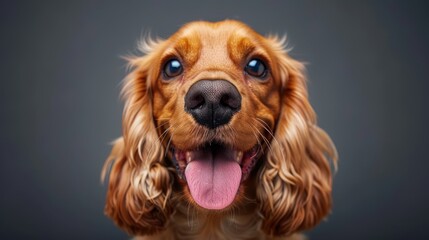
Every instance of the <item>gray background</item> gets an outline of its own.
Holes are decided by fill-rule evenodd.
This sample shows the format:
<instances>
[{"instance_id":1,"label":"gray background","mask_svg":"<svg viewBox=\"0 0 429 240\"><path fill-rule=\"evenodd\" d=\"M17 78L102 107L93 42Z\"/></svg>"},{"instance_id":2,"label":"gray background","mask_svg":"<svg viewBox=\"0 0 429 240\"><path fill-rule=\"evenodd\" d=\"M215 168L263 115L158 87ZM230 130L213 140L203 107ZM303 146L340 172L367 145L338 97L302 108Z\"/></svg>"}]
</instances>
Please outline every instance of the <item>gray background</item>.
<instances>
[{"instance_id":1,"label":"gray background","mask_svg":"<svg viewBox=\"0 0 429 240\"><path fill-rule=\"evenodd\" d=\"M126 72L125 62L118 57L135 51L136 41L149 30L153 36L167 37L183 24L193 20L220 20L226 18L242 20L261 33L287 33L294 58L308 62L309 86L311 101L318 114L320 125L329 132L336 144L340 155L339 170L334 179L334 208L329 218L307 234L313 239L429 239L427 215L429 206L428 111L428 90L429 22L428 5L421 1L268 1L211 1L115 1L0 1L1 32L0 45L1 68L0 181L0 239L7 239L128 239L103 213L106 186L99 182L100 170L110 149L108 143L120 135L122 104L118 97L120 89L119 84Z\"/></svg>"}]
</instances>

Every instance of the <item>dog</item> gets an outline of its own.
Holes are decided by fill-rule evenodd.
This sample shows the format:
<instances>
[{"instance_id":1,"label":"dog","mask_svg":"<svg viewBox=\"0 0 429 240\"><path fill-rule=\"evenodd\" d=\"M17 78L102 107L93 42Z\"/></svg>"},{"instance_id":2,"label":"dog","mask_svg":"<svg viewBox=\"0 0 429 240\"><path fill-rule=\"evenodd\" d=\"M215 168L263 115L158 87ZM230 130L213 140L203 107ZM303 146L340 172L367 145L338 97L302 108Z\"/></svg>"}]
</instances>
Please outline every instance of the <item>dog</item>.
<instances>
[{"instance_id":1,"label":"dog","mask_svg":"<svg viewBox=\"0 0 429 240\"><path fill-rule=\"evenodd\" d=\"M299 239L302 231L312 228L328 215L331 209L332 165L336 167L337 153L334 145L327 133L317 126L315 113L308 99L304 64L290 57L285 47L285 39L274 36L262 36L243 23L231 20L216 22L197 21L186 24L166 40L146 40L139 45L143 54L127 58L132 70L124 80L122 95L125 102L123 114L123 132L121 137L115 141L110 155L106 161L102 175L109 176L105 213L121 228L131 235L146 239Z\"/></svg>"}]
</instances>

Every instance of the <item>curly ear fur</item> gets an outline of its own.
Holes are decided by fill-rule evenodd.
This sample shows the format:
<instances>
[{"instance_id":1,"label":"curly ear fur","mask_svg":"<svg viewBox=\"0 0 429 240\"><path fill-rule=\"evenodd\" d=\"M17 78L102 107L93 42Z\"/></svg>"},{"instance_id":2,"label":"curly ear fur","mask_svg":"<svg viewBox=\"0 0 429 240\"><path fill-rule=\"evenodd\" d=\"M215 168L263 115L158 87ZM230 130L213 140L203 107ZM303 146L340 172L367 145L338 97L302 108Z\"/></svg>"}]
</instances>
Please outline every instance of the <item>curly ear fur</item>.
<instances>
[{"instance_id":1,"label":"curly ear fur","mask_svg":"<svg viewBox=\"0 0 429 240\"><path fill-rule=\"evenodd\" d=\"M279 65L277 76L281 78L283 95L281 102L281 111L270 150L259 174L261 180L257 192L261 207L261 212L264 217L262 228L270 236L289 235L295 232L313 227L330 212L331 204L331 171L329 161L329 157L336 163L337 156L335 148L329 136L316 125L316 116L309 102L303 64L289 57L283 46L283 42L275 39L270 39Z\"/></svg>"},{"instance_id":2,"label":"curly ear fur","mask_svg":"<svg viewBox=\"0 0 429 240\"><path fill-rule=\"evenodd\" d=\"M164 149L159 140L152 116L151 84L151 68L155 55L153 50L161 44L153 42L143 46L143 51L149 52L145 57L130 58L130 66L135 69L124 80L123 94L125 101L123 116L123 137L115 141L112 151L105 164L103 172L103 177L105 176L108 168L112 165L109 177L109 184L105 209L105 213L115 221L117 225L133 235L152 234L164 229L172 211L171 206L168 202L172 191L173 173L163 164Z\"/></svg>"},{"instance_id":3,"label":"curly ear fur","mask_svg":"<svg viewBox=\"0 0 429 240\"><path fill-rule=\"evenodd\" d=\"M331 205L331 173L329 157L336 163L337 156L335 148L328 135L316 125L316 116L308 100L306 83L303 64L290 58L282 46L282 42L272 38L269 42L279 66L273 68L275 77L281 79L283 95L280 103L282 108L277 123L270 150L259 172L257 195L263 220L261 227L266 234L273 236L284 236L314 226L329 213ZM174 169L168 168L163 161L165 150L160 141L152 115L151 81L156 73L152 68L156 59L157 50L161 49L161 43L142 44L143 51L148 55L130 59L130 65L134 69L125 80L123 91L125 102L123 117L123 136L115 141L112 151L105 164L102 175L106 175L111 165L105 213L115 221L117 225L133 235L153 234L164 230L173 211L172 197L174 178Z\"/></svg>"}]
</instances>

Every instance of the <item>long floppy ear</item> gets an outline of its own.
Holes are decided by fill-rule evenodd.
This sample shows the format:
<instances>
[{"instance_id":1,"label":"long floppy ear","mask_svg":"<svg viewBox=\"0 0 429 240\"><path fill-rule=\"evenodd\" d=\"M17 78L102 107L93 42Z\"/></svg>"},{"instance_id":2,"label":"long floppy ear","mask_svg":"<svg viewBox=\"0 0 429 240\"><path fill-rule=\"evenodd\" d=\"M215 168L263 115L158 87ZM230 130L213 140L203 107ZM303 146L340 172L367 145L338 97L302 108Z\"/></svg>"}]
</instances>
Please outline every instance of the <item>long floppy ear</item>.
<instances>
[{"instance_id":1,"label":"long floppy ear","mask_svg":"<svg viewBox=\"0 0 429 240\"><path fill-rule=\"evenodd\" d=\"M150 83L155 59L154 49L158 48L161 43L151 43L152 47L145 45L147 55L143 57L137 57L130 59L130 66L135 69L124 80L123 94L125 101L123 116L123 137L119 138L114 144L112 151L105 164L102 175L105 176L110 165L112 166L109 177L109 184L105 209L105 213L115 221L117 225L133 235L153 234L165 228L172 210L169 201L172 190L173 180L171 170L166 167L163 159L165 150L159 140L152 115L152 104Z\"/></svg>"},{"instance_id":2,"label":"long floppy ear","mask_svg":"<svg viewBox=\"0 0 429 240\"><path fill-rule=\"evenodd\" d=\"M279 64L276 75L282 82L282 89L281 112L276 127L270 150L259 174L261 184L257 192L261 207L261 212L264 217L262 228L266 233L272 236L287 235L310 228L318 223L330 212L331 204L331 172L329 159L333 160L336 165L337 154L334 146L328 135L316 125L316 116L309 102L303 64L289 57L281 41L270 39L276 59Z\"/></svg>"}]
</instances>

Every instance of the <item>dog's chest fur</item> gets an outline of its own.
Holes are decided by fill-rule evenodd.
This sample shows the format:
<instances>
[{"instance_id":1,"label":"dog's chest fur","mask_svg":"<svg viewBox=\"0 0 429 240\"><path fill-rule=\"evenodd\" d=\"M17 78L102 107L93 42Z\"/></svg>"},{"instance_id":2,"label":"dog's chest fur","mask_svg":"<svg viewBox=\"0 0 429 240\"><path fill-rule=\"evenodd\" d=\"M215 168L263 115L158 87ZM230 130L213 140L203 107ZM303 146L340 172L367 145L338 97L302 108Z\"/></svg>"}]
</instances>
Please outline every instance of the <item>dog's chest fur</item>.
<instances>
[{"instance_id":1,"label":"dog's chest fur","mask_svg":"<svg viewBox=\"0 0 429 240\"><path fill-rule=\"evenodd\" d=\"M135 240L159 240L164 239L197 240L201 239L214 240L223 239L246 240L274 239L278 240L282 239L293 240L302 240L306 238L301 235L297 234L287 237L281 237L271 238L266 236L260 229L262 218L258 211L257 203L249 203L246 207L241 209L231 210L230 214L222 214L218 215L211 213L205 213L195 209L194 206L182 202L177 207L165 231L156 235L140 237L135 238Z\"/></svg>"}]
</instances>

